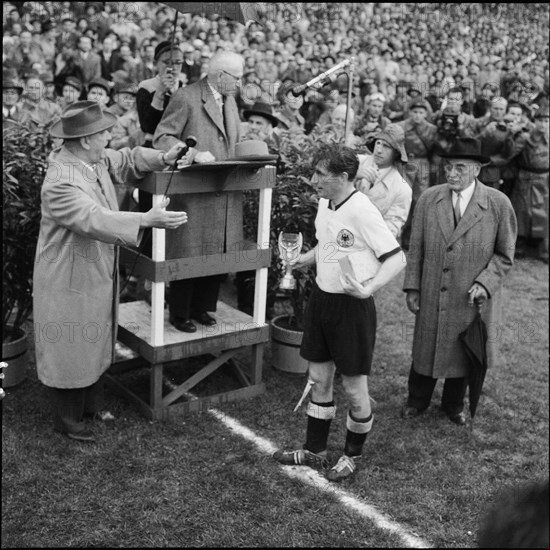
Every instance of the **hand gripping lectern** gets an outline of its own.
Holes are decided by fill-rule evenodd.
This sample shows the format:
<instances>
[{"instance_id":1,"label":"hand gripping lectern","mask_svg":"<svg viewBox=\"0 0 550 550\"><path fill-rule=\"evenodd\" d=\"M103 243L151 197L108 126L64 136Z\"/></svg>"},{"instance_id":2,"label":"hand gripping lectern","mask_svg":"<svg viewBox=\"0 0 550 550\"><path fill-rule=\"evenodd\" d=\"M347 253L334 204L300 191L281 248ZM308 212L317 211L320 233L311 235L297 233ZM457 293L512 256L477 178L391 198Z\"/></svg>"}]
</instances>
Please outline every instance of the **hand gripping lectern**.
<instances>
[{"instance_id":1,"label":"hand gripping lectern","mask_svg":"<svg viewBox=\"0 0 550 550\"><path fill-rule=\"evenodd\" d=\"M152 229L151 257L131 248L121 247L120 264L151 281L151 303L139 301L120 304L118 312L118 340L133 352L132 358L114 362L107 374L107 380L135 403L148 419L165 420L171 411L200 411L219 403L253 397L266 391L262 376L262 361L264 345L269 339L269 326L265 321L268 268L271 256L269 245L271 200L276 170L274 164L261 161L227 161L193 165L174 173L168 191L171 201L168 209L187 211L189 221L176 230ZM168 321L168 309L164 308L166 283L170 281L250 270L256 270L253 316L248 315L218 300L215 325L207 327L197 323L197 333L178 332ZM242 215L227 207L232 203L242 208L242 194L243 190L258 190L259 198L256 244L242 240ZM233 369L242 387L202 397L193 394L193 388L227 362ZM213 357L208 363L176 385L164 379L163 370L166 363L181 365L184 378L188 359L197 356ZM141 190L152 194L153 205L160 203L167 190L171 172L154 172L135 184ZM150 368L148 400L139 396L123 383L119 375L144 365ZM233 360L237 355L250 351L249 368Z\"/></svg>"}]
</instances>

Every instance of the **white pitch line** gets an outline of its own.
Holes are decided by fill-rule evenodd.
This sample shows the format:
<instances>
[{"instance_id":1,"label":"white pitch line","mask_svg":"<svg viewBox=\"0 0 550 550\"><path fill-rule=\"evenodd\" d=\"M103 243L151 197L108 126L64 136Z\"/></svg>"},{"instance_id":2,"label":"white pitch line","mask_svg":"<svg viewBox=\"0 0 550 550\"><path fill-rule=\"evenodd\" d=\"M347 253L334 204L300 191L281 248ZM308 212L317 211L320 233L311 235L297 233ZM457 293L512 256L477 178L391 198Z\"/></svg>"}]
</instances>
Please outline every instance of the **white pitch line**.
<instances>
[{"instance_id":1,"label":"white pitch line","mask_svg":"<svg viewBox=\"0 0 550 550\"><path fill-rule=\"evenodd\" d=\"M430 544L418 537L409 533L399 524L378 511L372 506L358 500L355 496L344 490L333 485L316 471L308 467L302 467L280 465L281 469L290 477L300 480L315 488L334 495L341 503L350 508L360 515L374 522L376 526L384 530L392 532L400 537L405 547L418 548L432 548ZM255 444L261 452L271 455L278 449L271 441L258 435L227 414L211 407L209 412L234 432L242 437Z\"/></svg>"}]
</instances>

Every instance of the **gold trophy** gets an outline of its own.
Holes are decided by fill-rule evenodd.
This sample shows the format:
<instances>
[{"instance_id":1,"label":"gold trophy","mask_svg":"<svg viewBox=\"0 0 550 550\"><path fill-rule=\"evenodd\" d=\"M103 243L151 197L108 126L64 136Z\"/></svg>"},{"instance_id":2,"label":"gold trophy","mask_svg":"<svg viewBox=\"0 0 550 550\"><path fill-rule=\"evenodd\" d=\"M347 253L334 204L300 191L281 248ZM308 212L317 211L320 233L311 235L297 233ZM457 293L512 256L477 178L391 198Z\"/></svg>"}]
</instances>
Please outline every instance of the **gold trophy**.
<instances>
[{"instance_id":1,"label":"gold trophy","mask_svg":"<svg viewBox=\"0 0 550 550\"><path fill-rule=\"evenodd\" d=\"M302 248L303 238L301 233L286 233L280 232L278 242L279 251L281 260L286 264L285 269L285 273L280 283L280 289L287 290L292 290L296 288L296 281L292 273L292 264L299 258Z\"/></svg>"}]
</instances>

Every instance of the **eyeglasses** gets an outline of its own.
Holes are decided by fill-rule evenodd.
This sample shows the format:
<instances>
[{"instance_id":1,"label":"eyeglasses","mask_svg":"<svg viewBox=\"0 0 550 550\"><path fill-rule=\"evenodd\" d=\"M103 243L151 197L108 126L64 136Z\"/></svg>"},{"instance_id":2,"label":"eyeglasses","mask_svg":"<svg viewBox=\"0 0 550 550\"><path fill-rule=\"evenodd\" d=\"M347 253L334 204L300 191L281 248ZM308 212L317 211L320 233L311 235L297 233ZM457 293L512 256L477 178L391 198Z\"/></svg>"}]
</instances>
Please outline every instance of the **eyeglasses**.
<instances>
[{"instance_id":1,"label":"eyeglasses","mask_svg":"<svg viewBox=\"0 0 550 550\"><path fill-rule=\"evenodd\" d=\"M240 81L242 80L242 76L236 76L231 73L227 71L222 69L222 72L232 77L236 81Z\"/></svg>"},{"instance_id":2,"label":"eyeglasses","mask_svg":"<svg viewBox=\"0 0 550 550\"><path fill-rule=\"evenodd\" d=\"M446 163L445 165L444 163L444 169L446 173L450 173L454 168L458 174L461 175L465 173L468 170L476 164L472 163L464 164L459 163L455 164L450 163Z\"/></svg>"}]
</instances>

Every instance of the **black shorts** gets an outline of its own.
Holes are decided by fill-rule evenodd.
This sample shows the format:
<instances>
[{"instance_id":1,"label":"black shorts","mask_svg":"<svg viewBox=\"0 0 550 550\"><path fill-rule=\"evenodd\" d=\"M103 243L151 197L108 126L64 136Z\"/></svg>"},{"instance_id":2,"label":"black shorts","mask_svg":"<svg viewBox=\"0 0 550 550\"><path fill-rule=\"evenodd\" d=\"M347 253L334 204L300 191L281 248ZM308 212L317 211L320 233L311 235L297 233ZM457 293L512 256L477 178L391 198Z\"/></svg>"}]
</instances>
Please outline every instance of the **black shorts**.
<instances>
[{"instance_id":1,"label":"black shorts","mask_svg":"<svg viewBox=\"0 0 550 550\"><path fill-rule=\"evenodd\" d=\"M337 369L342 375L370 375L376 334L376 310L373 296L367 299L358 299L345 294L326 293L315 285L305 312L304 327L304 333L300 350L300 354L304 359L314 362L325 362L333 360Z\"/></svg>"}]
</instances>

